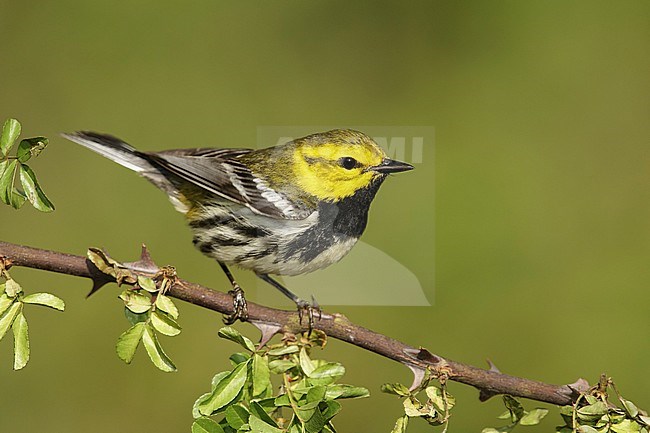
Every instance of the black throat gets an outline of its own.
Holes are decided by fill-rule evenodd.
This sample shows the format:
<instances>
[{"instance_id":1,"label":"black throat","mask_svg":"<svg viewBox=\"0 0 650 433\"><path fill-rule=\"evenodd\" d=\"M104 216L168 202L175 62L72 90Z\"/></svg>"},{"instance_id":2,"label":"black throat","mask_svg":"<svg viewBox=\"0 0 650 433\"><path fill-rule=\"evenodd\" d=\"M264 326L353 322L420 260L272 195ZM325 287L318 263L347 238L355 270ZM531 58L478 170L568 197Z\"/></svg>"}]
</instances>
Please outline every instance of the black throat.
<instances>
[{"instance_id":1,"label":"black throat","mask_svg":"<svg viewBox=\"0 0 650 433\"><path fill-rule=\"evenodd\" d=\"M386 176L380 176L367 187L359 190L351 196L345 198L335 203L322 202L319 206L320 221L332 221L332 225L333 233L357 238L361 236L365 229L367 224L368 213L370 205Z\"/></svg>"}]
</instances>

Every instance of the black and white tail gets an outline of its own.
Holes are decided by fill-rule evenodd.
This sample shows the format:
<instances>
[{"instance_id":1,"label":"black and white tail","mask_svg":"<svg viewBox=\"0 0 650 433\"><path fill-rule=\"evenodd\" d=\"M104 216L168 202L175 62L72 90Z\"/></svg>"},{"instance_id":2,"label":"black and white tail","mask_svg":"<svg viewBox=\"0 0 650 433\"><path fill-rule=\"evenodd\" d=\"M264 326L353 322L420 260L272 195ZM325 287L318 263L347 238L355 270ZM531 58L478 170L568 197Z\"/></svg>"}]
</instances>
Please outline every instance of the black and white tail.
<instances>
[{"instance_id":1,"label":"black and white tail","mask_svg":"<svg viewBox=\"0 0 650 433\"><path fill-rule=\"evenodd\" d=\"M66 133L60 134L65 138L81 145L119 164L136 172L151 182L166 193L176 209L185 214L189 209L183 200L174 182L175 176L159 165L155 163L155 159L149 155L138 151L133 147L120 139L110 135L87 131L80 131L72 133Z\"/></svg>"},{"instance_id":2,"label":"black and white tail","mask_svg":"<svg viewBox=\"0 0 650 433\"><path fill-rule=\"evenodd\" d=\"M87 131L79 131L72 133L66 133L60 134L65 138L81 145L125 167L140 173L157 171L153 165L134 148L120 139L110 135Z\"/></svg>"}]
</instances>

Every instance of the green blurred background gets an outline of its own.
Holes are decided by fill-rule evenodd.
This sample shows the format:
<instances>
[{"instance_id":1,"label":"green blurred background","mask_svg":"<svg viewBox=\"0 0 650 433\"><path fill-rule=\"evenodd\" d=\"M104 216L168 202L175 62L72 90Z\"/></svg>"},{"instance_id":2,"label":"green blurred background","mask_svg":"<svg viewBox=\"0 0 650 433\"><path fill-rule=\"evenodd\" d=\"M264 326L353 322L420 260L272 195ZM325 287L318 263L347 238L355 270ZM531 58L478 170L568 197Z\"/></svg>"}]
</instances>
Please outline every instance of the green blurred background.
<instances>
[{"instance_id":1,"label":"green blurred background","mask_svg":"<svg viewBox=\"0 0 650 433\"><path fill-rule=\"evenodd\" d=\"M612 375L625 395L646 409L650 406L649 178L650 156L650 3L643 1L599 2L590 1L336 2L116 2L65 0L55 2L2 0L0 4L0 118L17 117L23 124L24 136L51 136L51 147L32 165L58 210L49 215L0 207L0 239L79 254L89 246L103 246L116 258L133 260L145 241L158 264L174 264L184 278L225 290L226 282L215 263L195 252L182 219L155 188L127 170L56 136L59 131L90 129L114 133L147 150L205 145L243 147L255 146L258 128L263 125L422 125L435 127L435 146L428 145L416 171L389 179L375 201L364 241L394 258L416 275L432 307L335 307L355 322L451 358L482 366L489 357L504 372L556 383L569 383L581 376L593 382L602 371ZM216 339L221 317L196 307L181 305L183 335L162 342L181 370L173 375L156 371L139 351L131 367L123 364L114 353L115 338L127 327L114 285L85 300L88 281L18 268L12 273L29 291L52 290L68 302L65 314L37 308L27 310L32 338L32 359L24 371L11 371L11 337L0 342L0 432L189 432L193 399L207 390L212 373L225 368L235 345ZM410 372L399 364L332 340L322 357L343 362L348 372L344 381L369 387L371 399L347 402L337 424L340 432L389 432L401 410L400 402L379 392L381 382L410 382ZM476 391L454 383L450 390L459 400L452 419L452 432L476 432L499 423L500 401L478 402ZM359 262L355 267L360 275L382 273L381 265ZM542 425L526 431L551 431L560 421L556 411ZM249 274L237 273L244 287L258 287ZM424 423L412 422L409 432L431 431ZM257 332L249 326L237 325L252 337Z\"/></svg>"}]
</instances>

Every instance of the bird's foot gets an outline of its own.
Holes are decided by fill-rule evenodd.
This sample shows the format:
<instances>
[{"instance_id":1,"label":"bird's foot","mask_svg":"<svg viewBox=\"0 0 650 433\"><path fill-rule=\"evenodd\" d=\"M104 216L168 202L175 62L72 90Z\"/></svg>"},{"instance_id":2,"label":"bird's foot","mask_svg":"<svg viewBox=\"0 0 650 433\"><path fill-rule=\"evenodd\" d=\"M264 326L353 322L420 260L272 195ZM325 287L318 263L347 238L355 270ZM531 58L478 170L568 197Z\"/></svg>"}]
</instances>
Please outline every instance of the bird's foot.
<instances>
[{"instance_id":1,"label":"bird's foot","mask_svg":"<svg viewBox=\"0 0 650 433\"><path fill-rule=\"evenodd\" d=\"M314 318L317 317L320 321L322 318L322 311L319 305L312 295L312 299L311 303L302 299L298 299L296 302L300 325L303 321L303 317L307 316L308 322L308 335L311 335L314 323Z\"/></svg>"},{"instance_id":2,"label":"bird's foot","mask_svg":"<svg viewBox=\"0 0 650 433\"><path fill-rule=\"evenodd\" d=\"M245 321L248 319L247 303L244 296L244 292L238 284L234 284L233 289L228 292L233 298L233 313L229 315L224 315L223 320L226 325L230 325L234 323L238 320Z\"/></svg>"}]
</instances>

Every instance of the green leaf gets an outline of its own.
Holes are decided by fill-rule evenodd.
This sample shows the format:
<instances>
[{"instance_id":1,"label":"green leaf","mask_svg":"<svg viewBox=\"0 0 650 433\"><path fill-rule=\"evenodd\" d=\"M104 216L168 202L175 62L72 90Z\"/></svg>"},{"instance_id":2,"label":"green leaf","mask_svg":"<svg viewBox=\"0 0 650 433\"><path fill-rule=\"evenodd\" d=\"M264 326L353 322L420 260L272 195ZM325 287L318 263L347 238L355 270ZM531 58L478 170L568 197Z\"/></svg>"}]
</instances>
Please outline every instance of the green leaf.
<instances>
[{"instance_id":1,"label":"green leaf","mask_svg":"<svg viewBox=\"0 0 650 433\"><path fill-rule=\"evenodd\" d=\"M0 341L2 339L11 326L20 310L22 306L22 302L16 300L11 306L11 307L0 316Z\"/></svg>"},{"instance_id":2,"label":"green leaf","mask_svg":"<svg viewBox=\"0 0 650 433\"><path fill-rule=\"evenodd\" d=\"M305 428L308 433L320 433L323 429L327 422L320 409L321 408L316 408L315 412L311 417L305 424Z\"/></svg>"},{"instance_id":3,"label":"green leaf","mask_svg":"<svg viewBox=\"0 0 650 433\"><path fill-rule=\"evenodd\" d=\"M268 387L271 386L269 365L267 357L254 354L252 360L252 372L253 392L253 396L258 396L265 392Z\"/></svg>"},{"instance_id":4,"label":"green leaf","mask_svg":"<svg viewBox=\"0 0 650 433\"><path fill-rule=\"evenodd\" d=\"M596 401L595 403L588 405L578 409L577 414L580 419L595 421L607 413L607 406L604 402L600 401Z\"/></svg>"},{"instance_id":5,"label":"green leaf","mask_svg":"<svg viewBox=\"0 0 650 433\"><path fill-rule=\"evenodd\" d=\"M142 338L146 351L154 365L161 370L167 372L172 372L177 370L170 358L164 352L158 341L154 329L149 325L145 325L145 329Z\"/></svg>"},{"instance_id":6,"label":"green leaf","mask_svg":"<svg viewBox=\"0 0 650 433\"><path fill-rule=\"evenodd\" d=\"M445 413L445 397L442 389L435 386L429 386L424 390L427 396L435 408L441 413ZM446 395L447 405L447 410L450 410L455 404L455 398L448 394Z\"/></svg>"},{"instance_id":7,"label":"green leaf","mask_svg":"<svg viewBox=\"0 0 650 433\"><path fill-rule=\"evenodd\" d=\"M220 425L216 422L210 418L206 417L202 417L195 420L192 425L191 430L192 433L224 433L224 431Z\"/></svg>"},{"instance_id":8,"label":"green leaf","mask_svg":"<svg viewBox=\"0 0 650 433\"><path fill-rule=\"evenodd\" d=\"M542 408L535 408L523 416L519 421L520 425L535 425L539 424L542 419L548 414L549 410Z\"/></svg>"},{"instance_id":9,"label":"green leaf","mask_svg":"<svg viewBox=\"0 0 650 433\"><path fill-rule=\"evenodd\" d=\"M27 197L31 204L38 210L44 212L50 212L54 210L54 206L47 197L41 188L32 169L28 166L22 163L19 170L21 183Z\"/></svg>"},{"instance_id":10,"label":"green leaf","mask_svg":"<svg viewBox=\"0 0 650 433\"><path fill-rule=\"evenodd\" d=\"M253 342L238 331L231 327L223 327L218 332L219 337L235 342L239 344L243 347L252 352L256 351L255 350L255 346Z\"/></svg>"},{"instance_id":11,"label":"green leaf","mask_svg":"<svg viewBox=\"0 0 650 433\"><path fill-rule=\"evenodd\" d=\"M136 323L143 322L147 322L149 319L149 312L137 314L130 311L125 305L124 310L125 316L128 321L129 321L130 325L135 325Z\"/></svg>"},{"instance_id":12,"label":"green leaf","mask_svg":"<svg viewBox=\"0 0 650 433\"><path fill-rule=\"evenodd\" d=\"M317 385L327 385L333 383L345 374L345 368L339 363L326 363L316 368L308 375L312 384Z\"/></svg>"},{"instance_id":13,"label":"green leaf","mask_svg":"<svg viewBox=\"0 0 650 433\"><path fill-rule=\"evenodd\" d=\"M23 314L19 312L12 325L12 329L14 337L14 370L19 370L25 367L29 360L30 354L28 330L28 324Z\"/></svg>"},{"instance_id":14,"label":"green leaf","mask_svg":"<svg viewBox=\"0 0 650 433\"><path fill-rule=\"evenodd\" d=\"M577 428L577 432L580 433L600 433L598 430L590 426L586 425L582 425ZM571 431L571 429L568 430Z\"/></svg>"},{"instance_id":15,"label":"green leaf","mask_svg":"<svg viewBox=\"0 0 650 433\"><path fill-rule=\"evenodd\" d=\"M390 433L406 433L409 419L408 416L405 415L399 418L398 418L393 429Z\"/></svg>"},{"instance_id":16,"label":"green leaf","mask_svg":"<svg viewBox=\"0 0 650 433\"><path fill-rule=\"evenodd\" d=\"M214 387L209 398L201 403L198 407L200 413L204 415L211 415L220 409L230 404L238 395L246 382L247 376L248 363L246 362L238 365Z\"/></svg>"},{"instance_id":17,"label":"green leaf","mask_svg":"<svg viewBox=\"0 0 650 433\"><path fill-rule=\"evenodd\" d=\"M421 403L412 397L403 400L403 405L405 414L410 417L421 417L427 415L429 415L429 411L425 409Z\"/></svg>"},{"instance_id":18,"label":"green leaf","mask_svg":"<svg viewBox=\"0 0 650 433\"><path fill-rule=\"evenodd\" d=\"M3 160L5 161L0 161L0 179L2 179L4 175L5 171L9 165L10 160Z\"/></svg>"},{"instance_id":19,"label":"green leaf","mask_svg":"<svg viewBox=\"0 0 650 433\"><path fill-rule=\"evenodd\" d=\"M8 162L0 178L0 198L4 203L8 205L12 205L12 196L14 192L14 174L17 167L18 162L16 160L8 161Z\"/></svg>"},{"instance_id":20,"label":"green leaf","mask_svg":"<svg viewBox=\"0 0 650 433\"><path fill-rule=\"evenodd\" d=\"M118 357L128 364L132 361L139 343L142 338L146 326L144 322L138 322L119 336L116 346L116 349Z\"/></svg>"},{"instance_id":21,"label":"green leaf","mask_svg":"<svg viewBox=\"0 0 650 433\"><path fill-rule=\"evenodd\" d=\"M231 371L225 371L217 373L213 376L213 377L211 381L211 390L214 390L221 380L225 377L231 373Z\"/></svg>"},{"instance_id":22,"label":"green leaf","mask_svg":"<svg viewBox=\"0 0 650 433\"><path fill-rule=\"evenodd\" d=\"M306 375L308 376L314 371L316 367L315 365L308 355L305 348L304 347L300 349L299 357L300 363L301 368Z\"/></svg>"},{"instance_id":23,"label":"green leaf","mask_svg":"<svg viewBox=\"0 0 650 433\"><path fill-rule=\"evenodd\" d=\"M296 366L296 364L290 360L279 359L273 360L269 362L269 370L275 374L279 374L283 373L292 368Z\"/></svg>"},{"instance_id":24,"label":"green leaf","mask_svg":"<svg viewBox=\"0 0 650 433\"><path fill-rule=\"evenodd\" d=\"M281 394L274 399L274 403L276 407L289 406L291 406L291 401L289 398L288 394Z\"/></svg>"},{"instance_id":25,"label":"green leaf","mask_svg":"<svg viewBox=\"0 0 650 433\"><path fill-rule=\"evenodd\" d=\"M266 423L274 427L278 427L276 423L263 408L258 401L251 401L250 404L250 413L255 416L259 418Z\"/></svg>"},{"instance_id":26,"label":"green leaf","mask_svg":"<svg viewBox=\"0 0 650 433\"><path fill-rule=\"evenodd\" d=\"M5 283L5 294L11 298L15 298L18 294L22 292L22 288L16 281L12 279L8 279Z\"/></svg>"},{"instance_id":27,"label":"green leaf","mask_svg":"<svg viewBox=\"0 0 650 433\"><path fill-rule=\"evenodd\" d=\"M248 361L252 357L247 353L234 353L228 358L232 361L233 367L237 365Z\"/></svg>"},{"instance_id":28,"label":"green leaf","mask_svg":"<svg viewBox=\"0 0 650 433\"><path fill-rule=\"evenodd\" d=\"M211 397L211 393L204 393L206 394L202 394L199 398L197 398L193 405L192 412L192 414L193 418L197 419L202 417L202 416L199 410L199 406L201 405Z\"/></svg>"},{"instance_id":29,"label":"green leaf","mask_svg":"<svg viewBox=\"0 0 650 433\"><path fill-rule=\"evenodd\" d=\"M614 424L609 428L616 433L638 433L641 427L635 420L625 419L619 423Z\"/></svg>"},{"instance_id":30,"label":"green leaf","mask_svg":"<svg viewBox=\"0 0 650 433\"><path fill-rule=\"evenodd\" d=\"M639 413L639 411L635 404L629 400L621 399L623 405L626 411L631 418L635 418Z\"/></svg>"},{"instance_id":31,"label":"green leaf","mask_svg":"<svg viewBox=\"0 0 650 433\"><path fill-rule=\"evenodd\" d=\"M278 356L295 353L299 351L300 349L298 346L294 345L287 345L289 346L285 346L269 350L267 354L271 356Z\"/></svg>"},{"instance_id":32,"label":"green leaf","mask_svg":"<svg viewBox=\"0 0 650 433\"><path fill-rule=\"evenodd\" d=\"M385 393L392 394L405 397L410 395L409 389L404 385L400 383L386 383L380 386L380 390Z\"/></svg>"},{"instance_id":33,"label":"green leaf","mask_svg":"<svg viewBox=\"0 0 650 433\"><path fill-rule=\"evenodd\" d=\"M326 420L330 420L341 411L341 404L335 401L327 401L323 403L325 407L323 411L322 412L323 416Z\"/></svg>"},{"instance_id":34,"label":"green leaf","mask_svg":"<svg viewBox=\"0 0 650 433\"><path fill-rule=\"evenodd\" d=\"M253 432L258 433L284 433L280 429L271 425L266 423L259 418L253 415L251 415L249 420L249 424Z\"/></svg>"},{"instance_id":35,"label":"green leaf","mask_svg":"<svg viewBox=\"0 0 650 433\"><path fill-rule=\"evenodd\" d=\"M22 300L24 303L41 305L49 307L60 311L64 311L65 307L64 301L56 296L49 293L35 293L24 297Z\"/></svg>"},{"instance_id":36,"label":"green leaf","mask_svg":"<svg viewBox=\"0 0 650 433\"><path fill-rule=\"evenodd\" d=\"M125 302L125 306L134 313L139 314L144 313L150 310L152 305L151 300L148 296L144 295L133 290L127 289L122 292L118 297Z\"/></svg>"},{"instance_id":37,"label":"green leaf","mask_svg":"<svg viewBox=\"0 0 650 433\"><path fill-rule=\"evenodd\" d=\"M156 298L155 304L156 308L157 308L165 312L175 319L178 319L179 315L178 309L173 302L169 297L165 295L159 294Z\"/></svg>"},{"instance_id":38,"label":"green leaf","mask_svg":"<svg viewBox=\"0 0 650 433\"><path fill-rule=\"evenodd\" d=\"M506 407L510 411L512 423L517 423L521 419L524 414L524 409L520 402L514 398L508 395L503 395L503 400Z\"/></svg>"},{"instance_id":39,"label":"green leaf","mask_svg":"<svg viewBox=\"0 0 650 433\"><path fill-rule=\"evenodd\" d=\"M310 388L306 395L306 399L307 403L319 403L325 399L326 391L326 386L317 385Z\"/></svg>"},{"instance_id":40,"label":"green leaf","mask_svg":"<svg viewBox=\"0 0 650 433\"><path fill-rule=\"evenodd\" d=\"M33 137L21 140L17 149L16 155L19 161L23 163L27 161L32 157L36 157L44 150L47 145L49 141L46 137Z\"/></svg>"},{"instance_id":41,"label":"green leaf","mask_svg":"<svg viewBox=\"0 0 650 433\"><path fill-rule=\"evenodd\" d=\"M327 385L325 399L327 400L342 399L346 399L361 398L368 397L370 394L369 390L363 387L359 387L351 385L343 384Z\"/></svg>"},{"instance_id":42,"label":"green leaf","mask_svg":"<svg viewBox=\"0 0 650 433\"><path fill-rule=\"evenodd\" d=\"M501 414L497 417L498 419L509 420L511 419L511 416L510 411L507 410Z\"/></svg>"},{"instance_id":43,"label":"green leaf","mask_svg":"<svg viewBox=\"0 0 650 433\"><path fill-rule=\"evenodd\" d=\"M171 336L175 336L181 333L181 326L172 318L163 313L161 313L158 311L153 311L151 315L151 323L154 328L158 331L164 335Z\"/></svg>"},{"instance_id":44,"label":"green leaf","mask_svg":"<svg viewBox=\"0 0 650 433\"><path fill-rule=\"evenodd\" d=\"M26 196L20 191L14 188L11 195L11 206L15 209L19 209L22 207L26 200Z\"/></svg>"},{"instance_id":45,"label":"green leaf","mask_svg":"<svg viewBox=\"0 0 650 433\"><path fill-rule=\"evenodd\" d=\"M19 122L15 119L7 119L3 126L2 132L0 136L0 158L8 155L10 150L21 131L21 126Z\"/></svg>"},{"instance_id":46,"label":"green leaf","mask_svg":"<svg viewBox=\"0 0 650 433\"><path fill-rule=\"evenodd\" d=\"M158 292L159 290L152 278L140 275L137 276L138 284L140 287L148 292L153 293Z\"/></svg>"},{"instance_id":47,"label":"green leaf","mask_svg":"<svg viewBox=\"0 0 650 433\"><path fill-rule=\"evenodd\" d=\"M247 424L250 416L249 411L244 407L238 404L236 404L227 407L224 413L225 418L229 426L234 428L238 430L245 424Z\"/></svg>"},{"instance_id":48,"label":"green leaf","mask_svg":"<svg viewBox=\"0 0 650 433\"><path fill-rule=\"evenodd\" d=\"M0 294L0 317L5 312L14 301L14 298L9 297L4 293L3 292L1 296ZM4 284L2 284L1 286L0 284L0 289L4 289ZM1 293L3 291L1 290L0 290Z\"/></svg>"},{"instance_id":49,"label":"green leaf","mask_svg":"<svg viewBox=\"0 0 650 433\"><path fill-rule=\"evenodd\" d=\"M105 252L100 249L90 247L87 252L87 257L101 272L114 277L118 285L125 283L130 284L135 284L137 281L137 277L129 270L125 268L125 266L113 259Z\"/></svg>"}]
</instances>

